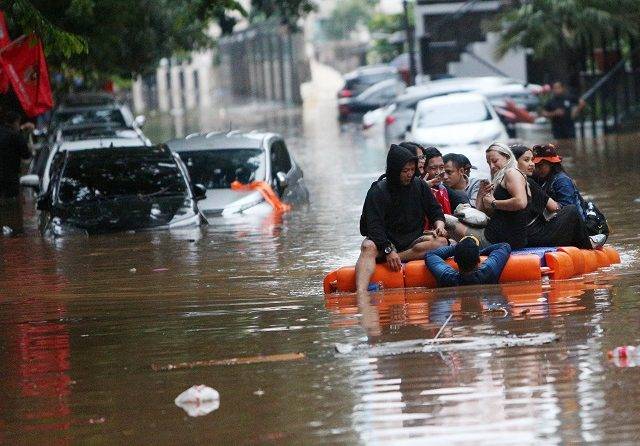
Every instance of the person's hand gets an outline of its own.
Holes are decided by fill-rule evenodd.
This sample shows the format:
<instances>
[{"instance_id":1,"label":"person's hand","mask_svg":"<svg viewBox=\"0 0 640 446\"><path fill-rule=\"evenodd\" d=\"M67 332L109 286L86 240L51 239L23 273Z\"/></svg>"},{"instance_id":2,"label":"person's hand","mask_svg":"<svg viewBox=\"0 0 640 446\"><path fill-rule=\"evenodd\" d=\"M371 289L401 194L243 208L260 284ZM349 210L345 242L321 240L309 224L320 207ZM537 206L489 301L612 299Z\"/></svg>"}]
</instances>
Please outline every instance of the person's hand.
<instances>
[{"instance_id":1,"label":"person's hand","mask_svg":"<svg viewBox=\"0 0 640 446\"><path fill-rule=\"evenodd\" d=\"M437 236L446 238L448 234L445 228L445 224L443 221L439 220L435 222L435 233Z\"/></svg>"},{"instance_id":2,"label":"person's hand","mask_svg":"<svg viewBox=\"0 0 640 446\"><path fill-rule=\"evenodd\" d=\"M426 180L426 182L428 186L433 188L437 186L442 182L442 178L439 176L437 176L430 180Z\"/></svg>"},{"instance_id":3,"label":"person's hand","mask_svg":"<svg viewBox=\"0 0 640 446\"><path fill-rule=\"evenodd\" d=\"M31 122L26 122L20 126L20 130L28 130L29 132L33 132L35 129L35 125Z\"/></svg>"},{"instance_id":4,"label":"person's hand","mask_svg":"<svg viewBox=\"0 0 640 446\"><path fill-rule=\"evenodd\" d=\"M488 193L482 197L484 207L486 208L484 209L491 209L491 204L496 200L492 193Z\"/></svg>"},{"instance_id":5,"label":"person's hand","mask_svg":"<svg viewBox=\"0 0 640 446\"><path fill-rule=\"evenodd\" d=\"M402 265L401 262L400 258L397 252L393 251L386 256L386 261L388 266L392 271L397 272L395 271L400 271Z\"/></svg>"}]
</instances>

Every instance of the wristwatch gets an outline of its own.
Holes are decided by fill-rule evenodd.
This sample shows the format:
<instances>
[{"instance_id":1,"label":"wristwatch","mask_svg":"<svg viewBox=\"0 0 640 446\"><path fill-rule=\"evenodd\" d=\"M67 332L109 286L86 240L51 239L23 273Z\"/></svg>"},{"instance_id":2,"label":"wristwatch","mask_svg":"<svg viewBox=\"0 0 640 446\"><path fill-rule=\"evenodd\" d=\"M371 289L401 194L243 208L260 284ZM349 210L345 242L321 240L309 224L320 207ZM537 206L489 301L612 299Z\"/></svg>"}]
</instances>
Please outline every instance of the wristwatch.
<instances>
[{"instance_id":1,"label":"wristwatch","mask_svg":"<svg viewBox=\"0 0 640 446\"><path fill-rule=\"evenodd\" d=\"M396 250L393 244L389 244L384 250L385 255L387 255Z\"/></svg>"}]
</instances>

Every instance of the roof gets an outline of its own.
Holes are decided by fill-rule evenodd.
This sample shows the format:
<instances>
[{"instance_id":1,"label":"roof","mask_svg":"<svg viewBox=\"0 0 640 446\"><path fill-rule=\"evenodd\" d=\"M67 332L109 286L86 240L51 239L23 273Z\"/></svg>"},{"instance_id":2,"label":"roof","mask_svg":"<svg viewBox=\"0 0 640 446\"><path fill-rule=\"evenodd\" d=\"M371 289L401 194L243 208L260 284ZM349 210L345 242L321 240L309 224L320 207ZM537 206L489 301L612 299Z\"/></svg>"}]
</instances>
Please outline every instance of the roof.
<instances>
[{"instance_id":1,"label":"roof","mask_svg":"<svg viewBox=\"0 0 640 446\"><path fill-rule=\"evenodd\" d=\"M268 137L276 135L269 133L254 132L244 133L236 131L226 133L222 132L214 132L193 134L183 138L171 140L165 143L175 152L205 150L218 150L244 148L262 148L263 141Z\"/></svg>"},{"instance_id":2,"label":"roof","mask_svg":"<svg viewBox=\"0 0 640 446\"><path fill-rule=\"evenodd\" d=\"M61 143L58 150L61 151L78 151L92 149L114 148L121 147L137 147L144 146L145 142L139 138L97 138L95 139L91 139L75 141L66 141Z\"/></svg>"},{"instance_id":3,"label":"roof","mask_svg":"<svg viewBox=\"0 0 640 446\"><path fill-rule=\"evenodd\" d=\"M60 106L69 107L103 106L117 103L116 99L112 94L100 92L84 92L82 93L77 93L69 94L60 101Z\"/></svg>"},{"instance_id":4,"label":"roof","mask_svg":"<svg viewBox=\"0 0 640 446\"><path fill-rule=\"evenodd\" d=\"M373 65L367 66L360 67L355 70L344 75L344 79L355 78L364 75L370 75L382 73L397 73L397 69L395 67L387 65Z\"/></svg>"},{"instance_id":5,"label":"roof","mask_svg":"<svg viewBox=\"0 0 640 446\"><path fill-rule=\"evenodd\" d=\"M452 94L428 98L423 100L418 103L418 108L424 105L423 104L427 103L430 105L443 105L457 103L461 103L475 101L480 101L485 102L486 98L482 95L478 93L456 93Z\"/></svg>"}]
</instances>

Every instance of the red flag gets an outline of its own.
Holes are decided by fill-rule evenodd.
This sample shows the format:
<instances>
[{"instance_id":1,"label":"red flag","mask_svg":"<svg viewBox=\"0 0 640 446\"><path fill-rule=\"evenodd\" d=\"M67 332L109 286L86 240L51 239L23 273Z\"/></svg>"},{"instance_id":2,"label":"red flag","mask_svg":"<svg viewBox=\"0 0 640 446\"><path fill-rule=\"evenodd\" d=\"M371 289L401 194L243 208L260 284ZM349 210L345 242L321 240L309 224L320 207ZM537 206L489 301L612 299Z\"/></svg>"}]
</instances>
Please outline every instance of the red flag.
<instances>
[{"instance_id":1,"label":"red flag","mask_svg":"<svg viewBox=\"0 0 640 446\"><path fill-rule=\"evenodd\" d=\"M10 44L10 40L5 19L4 12L0 10L0 49ZM7 77L0 67L0 93L6 93L9 88L9 81Z\"/></svg>"},{"instance_id":2,"label":"red flag","mask_svg":"<svg viewBox=\"0 0 640 446\"><path fill-rule=\"evenodd\" d=\"M9 45L10 41L9 33L8 32L5 18L4 13L3 11L0 11L0 48L2 48L8 45Z\"/></svg>"},{"instance_id":3,"label":"red flag","mask_svg":"<svg viewBox=\"0 0 640 446\"><path fill-rule=\"evenodd\" d=\"M27 116L32 117L37 116L52 108L53 102L46 61L40 40L34 36L22 36L0 51L0 62L3 71L7 76L22 107Z\"/></svg>"}]
</instances>

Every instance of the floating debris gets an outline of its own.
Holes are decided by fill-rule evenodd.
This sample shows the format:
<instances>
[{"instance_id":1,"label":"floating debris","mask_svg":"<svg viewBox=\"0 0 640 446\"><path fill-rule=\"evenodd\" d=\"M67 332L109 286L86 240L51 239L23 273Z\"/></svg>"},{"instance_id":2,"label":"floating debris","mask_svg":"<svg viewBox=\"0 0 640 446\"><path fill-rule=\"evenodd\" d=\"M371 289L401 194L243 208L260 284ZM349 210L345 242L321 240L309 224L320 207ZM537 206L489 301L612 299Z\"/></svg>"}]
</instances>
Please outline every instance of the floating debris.
<instances>
[{"instance_id":1,"label":"floating debris","mask_svg":"<svg viewBox=\"0 0 640 446\"><path fill-rule=\"evenodd\" d=\"M194 417L206 415L218 409L220 405L220 396L218 391L205 385L194 385L177 396L174 401L176 405L184 410L189 416Z\"/></svg>"},{"instance_id":2,"label":"floating debris","mask_svg":"<svg viewBox=\"0 0 640 446\"><path fill-rule=\"evenodd\" d=\"M540 333L538 334L527 334L519 336L490 336L424 339L390 342L375 345L363 344L353 346L348 344L351 348L344 347L345 344L340 344L342 351L338 350L338 343L335 349L341 354L349 354L373 356L386 356L413 353L427 353L447 351L472 350L480 350L509 347L526 346L536 346L550 343L557 340L558 336L553 333Z\"/></svg>"},{"instance_id":3,"label":"floating debris","mask_svg":"<svg viewBox=\"0 0 640 446\"><path fill-rule=\"evenodd\" d=\"M303 359L306 357L304 353L283 353L285 354L262 355L247 357L220 359L209 360L189 362L185 362L174 364L160 365L152 364L151 367L154 371L167 371L183 369L189 369L199 367L203 367L225 365L242 365L258 363L273 362L299 360Z\"/></svg>"}]
</instances>

